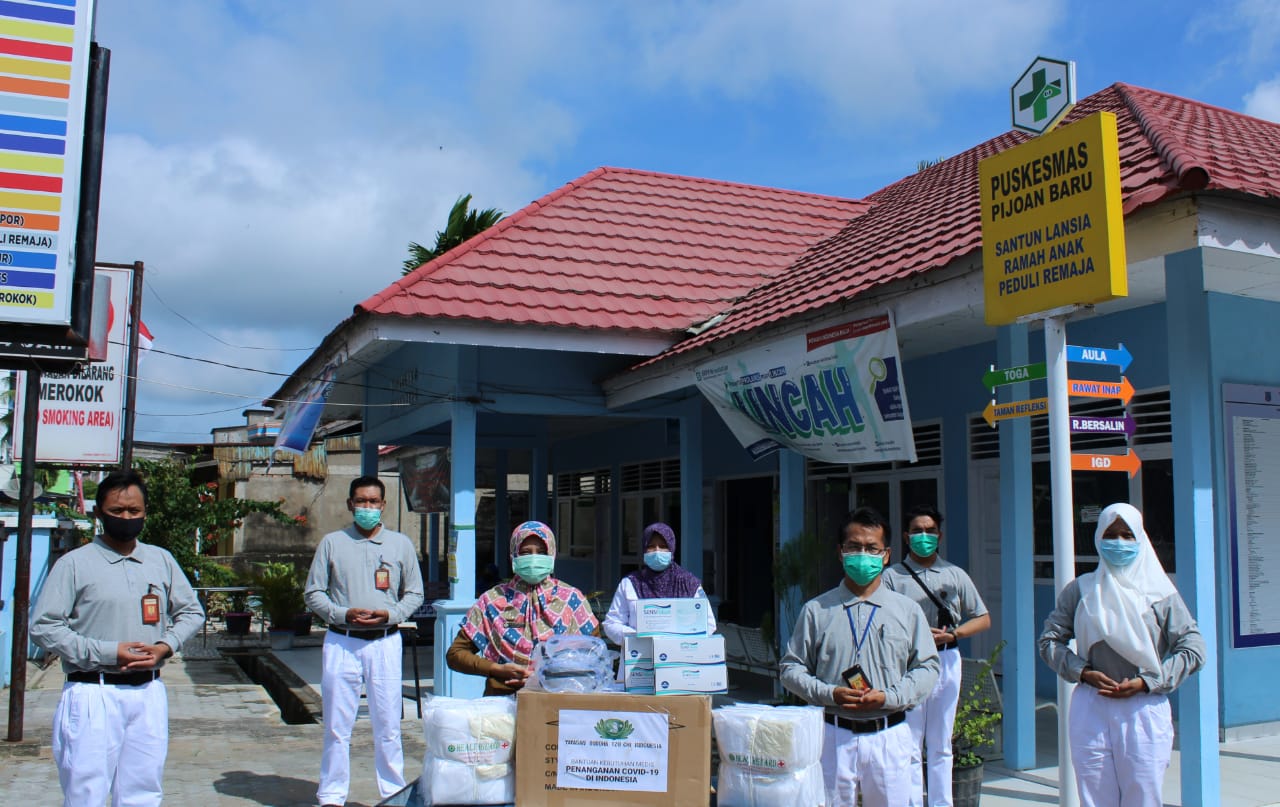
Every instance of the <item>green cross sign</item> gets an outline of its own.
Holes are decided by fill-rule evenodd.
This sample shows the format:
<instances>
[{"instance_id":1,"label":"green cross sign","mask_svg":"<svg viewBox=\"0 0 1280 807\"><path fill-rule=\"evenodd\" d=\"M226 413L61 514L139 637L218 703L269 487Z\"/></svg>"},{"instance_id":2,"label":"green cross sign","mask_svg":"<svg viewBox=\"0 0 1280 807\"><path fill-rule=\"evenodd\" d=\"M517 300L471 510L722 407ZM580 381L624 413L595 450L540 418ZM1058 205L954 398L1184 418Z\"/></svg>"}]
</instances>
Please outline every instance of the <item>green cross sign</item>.
<instances>
[{"instance_id":1,"label":"green cross sign","mask_svg":"<svg viewBox=\"0 0 1280 807\"><path fill-rule=\"evenodd\" d=\"M1012 124L1015 128L1035 134L1042 134L1052 129L1075 104L1075 62L1057 60L1040 57L1031 64L1011 89Z\"/></svg>"},{"instance_id":2,"label":"green cross sign","mask_svg":"<svg viewBox=\"0 0 1280 807\"><path fill-rule=\"evenodd\" d=\"M1061 79L1046 83L1044 68L1034 72L1032 82L1032 89L1019 97L1019 111L1024 111L1030 106L1033 110L1034 120L1038 122L1044 120L1048 115L1049 100L1062 95Z\"/></svg>"}]
</instances>

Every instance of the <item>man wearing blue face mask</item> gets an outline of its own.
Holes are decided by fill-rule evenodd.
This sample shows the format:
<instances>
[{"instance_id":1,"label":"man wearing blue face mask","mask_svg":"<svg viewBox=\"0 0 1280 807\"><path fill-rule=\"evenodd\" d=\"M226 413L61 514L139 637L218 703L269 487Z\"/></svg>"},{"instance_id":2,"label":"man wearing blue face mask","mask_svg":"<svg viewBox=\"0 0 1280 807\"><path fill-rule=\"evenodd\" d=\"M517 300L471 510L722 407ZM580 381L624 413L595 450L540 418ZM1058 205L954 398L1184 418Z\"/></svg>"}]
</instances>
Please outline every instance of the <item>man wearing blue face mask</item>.
<instances>
[{"instance_id":1,"label":"man wearing blue face mask","mask_svg":"<svg viewBox=\"0 0 1280 807\"><path fill-rule=\"evenodd\" d=\"M1167 695L1205 664L1207 647L1197 625L1160 563L1145 532L1141 512L1127 503L1115 503L1100 512L1094 538L1101 560L1097 570L1072 580L1061 591L1039 639L1039 655L1064 681L1081 683L1071 693L1069 735L1075 777L1083 807L1159 807L1174 734ZM1077 648L1068 646L1074 636Z\"/></svg>"},{"instance_id":2,"label":"man wearing blue face mask","mask_svg":"<svg viewBox=\"0 0 1280 807\"><path fill-rule=\"evenodd\" d=\"M937 682L938 656L923 610L913 601L882 584L882 573L890 558L888 521L875 510L864 507L850 513L837 536L837 546L846 577L839 586L804 603L779 666L782 684L809 704L824 706L825 729L822 764L830 804L855 805L860 794L863 807L902 807L910 802L913 736L904 721L907 711L924 700Z\"/></svg>"},{"instance_id":3,"label":"man wearing blue face mask","mask_svg":"<svg viewBox=\"0 0 1280 807\"><path fill-rule=\"evenodd\" d=\"M910 807L919 807L924 803L921 747L927 748L928 786L928 804L934 807L952 807L952 735L961 684L961 659L957 641L990 628L990 615L967 572L937 555L943 517L934 506L920 505L909 510L906 515L907 528L904 537L908 550L902 562L886 568L884 575L886 586L914 600L924 611L939 653L940 671L938 683L925 702L908 713L907 721L914 736L916 758L912 768L913 790Z\"/></svg>"},{"instance_id":4,"label":"man wearing blue face mask","mask_svg":"<svg viewBox=\"0 0 1280 807\"><path fill-rule=\"evenodd\" d=\"M645 527L642 534L644 567L621 579L603 625L604 632L615 643L621 645L626 637L636 635L637 603L639 599L700 598L706 601L706 595L698 578L673 560L676 544L675 531L665 523L658 522ZM716 631L716 622L708 603L708 634ZM623 672L619 669L619 680Z\"/></svg>"},{"instance_id":5,"label":"man wearing blue face mask","mask_svg":"<svg viewBox=\"0 0 1280 807\"><path fill-rule=\"evenodd\" d=\"M423 585L416 551L409 537L381 525L386 488L376 476L363 476L351 481L347 506L355 522L347 528L327 534L319 544L305 585L306 606L329 625L322 652L322 688L324 737L318 798L322 805L344 805L348 793L350 773L349 744L363 684L366 692L373 735L376 778L383 799L405 787L400 727L401 708L402 646L397 624L409 618L423 601Z\"/></svg>"}]
</instances>

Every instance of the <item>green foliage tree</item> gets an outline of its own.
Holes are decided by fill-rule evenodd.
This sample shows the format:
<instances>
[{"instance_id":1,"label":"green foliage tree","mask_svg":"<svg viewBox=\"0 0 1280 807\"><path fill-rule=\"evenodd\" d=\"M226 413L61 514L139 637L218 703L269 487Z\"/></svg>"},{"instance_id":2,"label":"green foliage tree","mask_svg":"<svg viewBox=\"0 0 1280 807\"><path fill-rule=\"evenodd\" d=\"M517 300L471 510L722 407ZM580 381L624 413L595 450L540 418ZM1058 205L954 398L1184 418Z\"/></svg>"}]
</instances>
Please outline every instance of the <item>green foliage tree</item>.
<instances>
[{"instance_id":1,"label":"green foliage tree","mask_svg":"<svg viewBox=\"0 0 1280 807\"><path fill-rule=\"evenodd\" d=\"M435 244L430 248L415 242L409 244L409 257L403 262L402 275L407 275L422 265L461 244L500 221L505 214L494 207L482 210L468 210L472 197L470 193L460 197L450 210L445 229L436 233Z\"/></svg>"},{"instance_id":2,"label":"green foliage tree","mask_svg":"<svg viewBox=\"0 0 1280 807\"><path fill-rule=\"evenodd\" d=\"M179 460L152 461L139 459L134 465L147 482L148 496L146 523L141 540L169 550L191 580L196 581L195 572L200 571L199 579L206 585L225 584L229 571L204 554L206 548L213 546L222 535L230 533L251 513L259 513L283 523L296 523L281 508L280 503L240 498L217 498L216 483L200 484L193 479L194 467L190 462Z\"/></svg>"}]
</instances>

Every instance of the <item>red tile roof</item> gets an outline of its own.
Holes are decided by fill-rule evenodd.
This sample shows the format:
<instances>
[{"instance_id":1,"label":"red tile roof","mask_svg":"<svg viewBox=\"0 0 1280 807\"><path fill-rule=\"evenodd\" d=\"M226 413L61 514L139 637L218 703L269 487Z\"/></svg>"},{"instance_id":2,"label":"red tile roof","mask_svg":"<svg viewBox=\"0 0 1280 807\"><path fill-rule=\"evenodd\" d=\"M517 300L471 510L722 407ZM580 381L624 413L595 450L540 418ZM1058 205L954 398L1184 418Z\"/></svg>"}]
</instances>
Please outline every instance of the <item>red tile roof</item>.
<instances>
[{"instance_id":1,"label":"red tile roof","mask_svg":"<svg viewBox=\"0 0 1280 807\"><path fill-rule=\"evenodd\" d=\"M607 167L595 170L546 196L357 305L355 312L504 323L647 332L681 332L727 309L732 301L791 266L804 250L836 232L867 206L859 201L717 181Z\"/></svg>"},{"instance_id":2,"label":"red tile roof","mask_svg":"<svg viewBox=\"0 0 1280 807\"><path fill-rule=\"evenodd\" d=\"M843 230L801 257L790 270L771 279L738 302L721 322L645 363L656 362L699 346L854 298L879 286L940 268L981 248L978 172L979 160L1029 139L1027 135L1011 131L867 196L873 208L854 219ZM1216 107L1127 84L1116 84L1080 101L1066 123L1102 110L1116 112L1125 214L1186 192L1205 190L1280 200L1280 125Z\"/></svg>"}]
</instances>

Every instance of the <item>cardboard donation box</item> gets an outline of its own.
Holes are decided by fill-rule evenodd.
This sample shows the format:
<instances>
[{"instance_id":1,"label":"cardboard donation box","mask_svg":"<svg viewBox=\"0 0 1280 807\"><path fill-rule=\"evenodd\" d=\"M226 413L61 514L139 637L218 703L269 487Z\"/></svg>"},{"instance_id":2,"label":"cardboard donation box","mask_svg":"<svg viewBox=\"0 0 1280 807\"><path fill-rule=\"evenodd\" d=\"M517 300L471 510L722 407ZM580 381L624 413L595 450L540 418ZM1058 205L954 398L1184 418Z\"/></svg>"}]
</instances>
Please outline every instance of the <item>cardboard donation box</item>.
<instances>
[{"instance_id":1,"label":"cardboard donation box","mask_svg":"<svg viewBox=\"0 0 1280 807\"><path fill-rule=\"evenodd\" d=\"M645 805L708 805L710 789L711 727L710 697L697 695L661 697L601 693L589 694L552 693L524 690L517 697L516 756L516 807L553 807Z\"/></svg>"}]
</instances>

